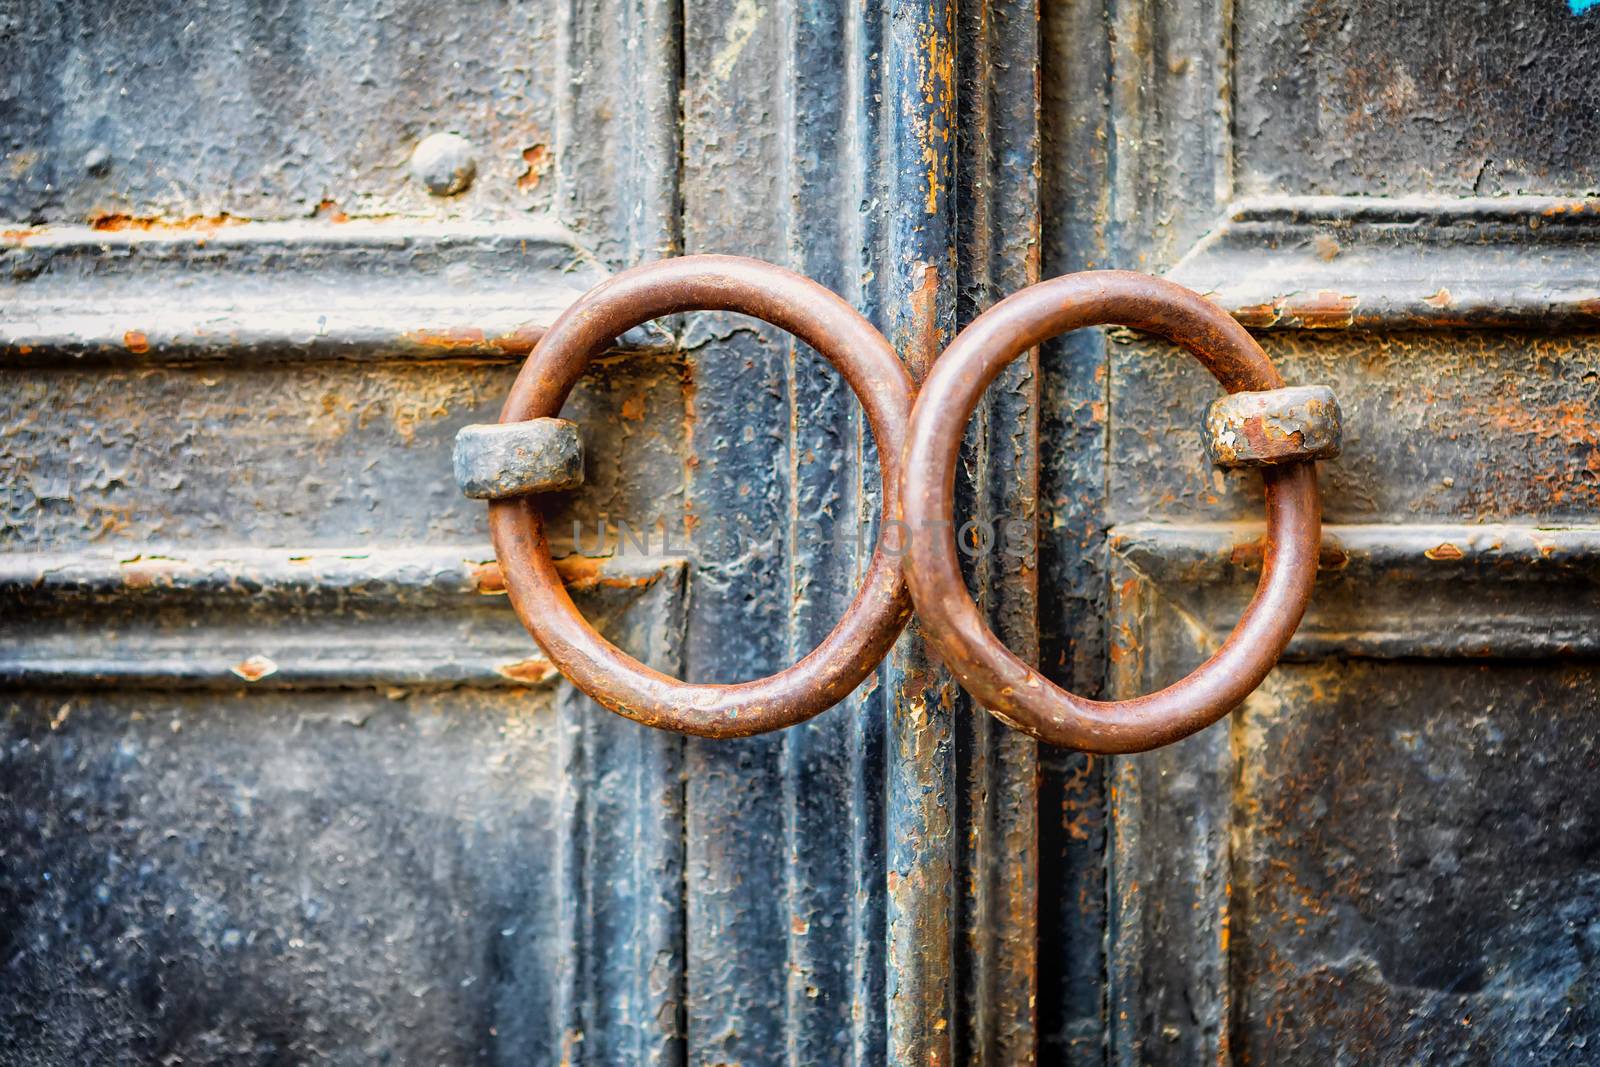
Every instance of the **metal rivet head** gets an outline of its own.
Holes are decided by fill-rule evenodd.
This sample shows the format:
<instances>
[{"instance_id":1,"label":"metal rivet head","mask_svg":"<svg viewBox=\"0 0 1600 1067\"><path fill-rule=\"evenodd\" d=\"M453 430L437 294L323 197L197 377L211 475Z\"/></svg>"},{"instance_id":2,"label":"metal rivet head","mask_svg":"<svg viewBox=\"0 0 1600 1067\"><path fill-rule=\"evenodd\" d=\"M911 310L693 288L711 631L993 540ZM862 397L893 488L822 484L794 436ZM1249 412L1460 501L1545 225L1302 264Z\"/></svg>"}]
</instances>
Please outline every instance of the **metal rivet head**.
<instances>
[{"instance_id":1,"label":"metal rivet head","mask_svg":"<svg viewBox=\"0 0 1600 1067\"><path fill-rule=\"evenodd\" d=\"M105 177L111 171L112 159L110 151L103 146L97 145L89 150L85 155L82 163L84 171L92 177Z\"/></svg>"},{"instance_id":2,"label":"metal rivet head","mask_svg":"<svg viewBox=\"0 0 1600 1067\"><path fill-rule=\"evenodd\" d=\"M1342 442L1342 413L1332 389L1326 386L1302 386L1263 391L1233 393L1212 403L1203 421L1207 450L1217 467L1257 467L1332 458L1340 454Z\"/></svg>"},{"instance_id":3,"label":"metal rivet head","mask_svg":"<svg viewBox=\"0 0 1600 1067\"><path fill-rule=\"evenodd\" d=\"M454 453L455 478L462 492L470 498L491 500L575 488L583 483L583 453L577 425L564 419L540 418L521 422L470 425L457 432Z\"/></svg>"},{"instance_id":4,"label":"metal rivet head","mask_svg":"<svg viewBox=\"0 0 1600 1067\"><path fill-rule=\"evenodd\" d=\"M435 196L450 196L460 193L470 186L476 174L476 162L472 143L462 136L452 133L436 133L425 138L416 146L411 157L410 168L412 175Z\"/></svg>"}]
</instances>

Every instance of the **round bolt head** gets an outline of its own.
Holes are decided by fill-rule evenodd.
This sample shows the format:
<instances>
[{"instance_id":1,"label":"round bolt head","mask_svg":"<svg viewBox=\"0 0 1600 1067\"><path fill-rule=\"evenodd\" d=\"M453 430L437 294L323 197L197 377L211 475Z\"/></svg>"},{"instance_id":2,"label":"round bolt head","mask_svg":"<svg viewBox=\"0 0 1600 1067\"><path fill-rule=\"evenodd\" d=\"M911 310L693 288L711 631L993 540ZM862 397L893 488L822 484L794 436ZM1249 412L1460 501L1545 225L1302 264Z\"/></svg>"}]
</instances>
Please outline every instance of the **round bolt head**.
<instances>
[{"instance_id":1,"label":"round bolt head","mask_svg":"<svg viewBox=\"0 0 1600 1067\"><path fill-rule=\"evenodd\" d=\"M411 173L434 196L449 196L458 194L470 186L476 174L476 162L472 143L462 136L452 133L437 133L424 138L414 149L410 162Z\"/></svg>"},{"instance_id":2,"label":"round bolt head","mask_svg":"<svg viewBox=\"0 0 1600 1067\"><path fill-rule=\"evenodd\" d=\"M111 171L112 158L110 152L103 146L97 145L89 150L83 158L83 170L92 177L104 177Z\"/></svg>"}]
</instances>

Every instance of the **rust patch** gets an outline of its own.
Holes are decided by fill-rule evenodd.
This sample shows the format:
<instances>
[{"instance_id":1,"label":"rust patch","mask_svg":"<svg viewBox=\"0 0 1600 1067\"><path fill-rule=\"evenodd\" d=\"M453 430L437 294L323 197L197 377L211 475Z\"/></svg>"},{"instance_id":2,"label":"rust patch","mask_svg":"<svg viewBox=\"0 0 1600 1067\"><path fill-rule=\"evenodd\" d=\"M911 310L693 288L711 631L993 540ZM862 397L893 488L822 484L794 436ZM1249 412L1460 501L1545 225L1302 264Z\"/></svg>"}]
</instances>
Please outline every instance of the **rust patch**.
<instances>
[{"instance_id":1,"label":"rust patch","mask_svg":"<svg viewBox=\"0 0 1600 1067\"><path fill-rule=\"evenodd\" d=\"M1240 324L1248 328L1267 328L1275 325L1280 321L1283 311L1282 300L1269 303L1242 306L1234 309L1233 315Z\"/></svg>"},{"instance_id":2,"label":"rust patch","mask_svg":"<svg viewBox=\"0 0 1600 1067\"><path fill-rule=\"evenodd\" d=\"M337 202L331 199L322 199L314 210L312 216L313 218L334 223L343 223L349 221L349 216L342 210Z\"/></svg>"},{"instance_id":3,"label":"rust patch","mask_svg":"<svg viewBox=\"0 0 1600 1067\"><path fill-rule=\"evenodd\" d=\"M526 659L496 666L496 673L508 679L524 684L533 685L547 681L558 673L554 665L547 660L539 659Z\"/></svg>"},{"instance_id":4,"label":"rust patch","mask_svg":"<svg viewBox=\"0 0 1600 1067\"><path fill-rule=\"evenodd\" d=\"M496 559L486 561L468 561L475 591L482 595L504 595L507 591L503 574Z\"/></svg>"},{"instance_id":5,"label":"rust patch","mask_svg":"<svg viewBox=\"0 0 1600 1067\"><path fill-rule=\"evenodd\" d=\"M1547 207L1540 213L1546 217L1555 217L1566 215L1593 213L1600 213L1600 199L1593 198L1566 201Z\"/></svg>"},{"instance_id":6,"label":"rust patch","mask_svg":"<svg viewBox=\"0 0 1600 1067\"><path fill-rule=\"evenodd\" d=\"M546 332L543 326L527 322L508 333L495 337L490 343L496 348L507 355L525 356L531 352Z\"/></svg>"},{"instance_id":7,"label":"rust patch","mask_svg":"<svg viewBox=\"0 0 1600 1067\"><path fill-rule=\"evenodd\" d=\"M232 673L248 682L255 682L276 673L279 669L278 665L268 657L263 655L256 655L248 658L229 668Z\"/></svg>"},{"instance_id":8,"label":"rust patch","mask_svg":"<svg viewBox=\"0 0 1600 1067\"><path fill-rule=\"evenodd\" d=\"M642 421L645 415L646 400L642 393L636 393L625 398L621 406L621 417L626 420L633 421Z\"/></svg>"},{"instance_id":9,"label":"rust patch","mask_svg":"<svg viewBox=\"0 0 1600 1067\"><path fill-rule=\"evenodd\" d=\"M225 213L212 216L193 216L177 219L165 219L158 217L134 216L122 213L105 213L89 217L88 223L93 230L104 232L125 232L176 231L209 233L223 227L243 225L250 220Z\"/></svg>"},{"instance_id":10,"label":"rust patch","mask_svg":"<svg viewBox=\"0 0 1600 1067\"><path fill-rule=\"evenodd\" d=\"M921 384L942 344L938 324L938 304L939 271L934 265L920 261L913 268L916 281L911 294L912 328L912 342L907 357L908 370L914 381Z\"/></svg>"},{"instance_id":11,"label":"rust patch","mask_svg":"<svg viewBox=\"0 0 1600 1067\"><path fill-rule=\"evenodd\" d=\"M1235 544L1230 553L1230 564L1249 569L1258 569L1264 565L1267 541L1264 535L1254 540ZM1319 545L1318 570L1338 571L1347 567L1350 561L1349 554L1339 545L1326 539Z\"/></svg>"},{"instance_id":12,"label":"rust patch","mask_svg":"<svg viewBox=\"0 0 1600 1067\"><path fill-rule=\"evenodd\" d=\"M1428 559L1438 561L1450 561L1465 558L1462 550L1453 544L1446 542L1427 550L1423 553Z\"/></svg>"},{"instance_id":13,"label":"rust patch","mask_svg":"<svg viewBox=\"0 0 1600 1067\"><path fill-rule=\"evenodd\" d=\"M1330 329L1347 328L1352 324L1355 310L1359 303L1359 297L1327 290L1322 290L1310 297L1286 303L1285 315L1304 329Z\"/></svg>"},{"instance_id":14,"label":"rust patch","mask_svg":"<svg viewBox=\"0 0 1600 1067\"><path fill-rule=\"evenodd\" d=\"M147 335L138 331L126 331L123 336L124 345L130 351L136 354L143 354L149 352L149 344Z\"/></svg>"},{"instance_id":15,"label":"rust patch","mask_svg":"<svg viewBox=\"0 0 1600 1067\"><path fill-rule=\"evenodd\" d=\"M1326 262L1335 259L1341 251L1341 247L1338 241L1326 234L1318 233L1313 239L1313 249L1319 259Z\"/></svg>"},{"instance_id":16,"label":"rust patch","mask_svg":"<svg viewBox=\"0 0 1600 1067\"><path fill-rule=\"evenodd\" d=\"M1285 434L1277 425L1271 425L1263 415L1244 419L1240 426L1240 431L1257 455L1264 457L1291 456L1300 452L1304 442L1304 435L1298 431Z\"/></svg>"},{"instance_id":17,"label":"rust patch","mask_svg":"<svg viewBox=\"0 0 1600 1067\"><path fill-rule=\"evenodd\" d=\"M1438 310L1451 306L1453 299L1451 294L1447 288L1441 287L1438 291L1430 296L1423 298L1423 303Z\"/></svg>"},{"instance_id":18,"label":"rust patch","mask_svg":"<svg viewBox=\"0 0 1600 1067\"><path fill-rule=\"evenodd\" d=\"M659 576L655 573L631 576L607 575L605 569L608 559L604 557L570 555L552 561L564 584L569 590L582 591L598 587L613 588L645 588L653 584Z\"/></svg>"},{"instance_id":19,"label":"rust patch","mask_svg":"<svg viewBox=\"0 0 1600 1067\"><path fill-rule=\"evenodd\" d=\"M1497 427L1512 432L1544 440L1558 440L1600 446L1600 432L1589 419L1587 401L1581 400L1564 401L1543 410L1525 408L1515 397L1506 397L1482 406L1481 413Z\"/></svg>"},{"instance_id":20,"label":"rust patch","mask_svg":"<svg viewBox=\"0 0 1600 1067\"><path fill-rule=\"evenodd\" d=\"M405 333L406 339L424 347L451 350L480 347L484 345L486 340L483 330L479 328L450 328L438 330L423 329Z\"/></svg>"},{"instance_id":21,"label":"rust patch","mask_svg":"<svg viewBox=\"0 0 1600 1067\"><path fill-rule=\"evenodd\" d=\"M517 180L517 188L524 192L530 192L536 188L542 179L549 171L553 161L547 145L540 143L523 150L522 157L528 168Z\"/></svg>"}]
</instances>

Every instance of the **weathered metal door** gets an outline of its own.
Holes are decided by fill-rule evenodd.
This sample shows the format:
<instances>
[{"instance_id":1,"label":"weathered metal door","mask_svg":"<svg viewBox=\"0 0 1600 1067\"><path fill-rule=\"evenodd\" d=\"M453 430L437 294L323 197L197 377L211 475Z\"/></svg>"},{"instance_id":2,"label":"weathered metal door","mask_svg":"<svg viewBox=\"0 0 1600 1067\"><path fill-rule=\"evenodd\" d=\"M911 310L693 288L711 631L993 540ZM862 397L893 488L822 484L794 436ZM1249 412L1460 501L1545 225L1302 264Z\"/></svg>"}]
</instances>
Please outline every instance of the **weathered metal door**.
<instances>
[{"instance_id":1,"label":"weathered metal door","mask_svg":"<svg viewBox=\"0 0 1600 1067\"><path fill-rule=\"evenodd\" d=\"M1105 848L1105 1010L1114 1063L1593 1063L1597 1054L1597 811L1596 542L1600 263L1594 227L1600 12L1581 0L1510 3L1236 0L1232 3L1045 5L1045 272L1111 264L1161 272L1212 297L1255 330L1287 380L1333 384L1345 410L1344 457L1323 465L1324 543L1318 589L1286 661L1231 719L1174 747L1098 767L1045 751L1045 764L1083 767L1041 811L1041 965L1064 943L1051 923L1084 932L1058 996L1041 981L1043 1047L1072 1031L1098 1062L1094 966L1099 850ZM1207 466L1194 418L1217 388L1195 364L1134 336L1077 339L1048 357L1045 395L1082 437L1103 434L1104 452L1052 431L1041 528L1056 531L1057 561L1106 530L1107 571L1042 569L1043 603L1060 603L1044 651L1087 677L1104 661L1111 692L1141 691L1178 676L1228 632L1260 570L1259 479Z\"/></svg>"},{"instance_id":2,"label":"weathered metal door","mask_svg":"<svg viewBox=\"0 0 1600 1067\"><path fill-rule=\"evenodd\" d=\"M1600 13L1579 0L1444 5L1390 0L821 4L784 0L622 0L597 4L0 2L0 264L0 685L0 1059L8 1063L805 1063L1586 1062L1600 1029L1589 985L1600 943L1595 816L1597 400L1595 201ZM1346 411L1346 456L1322 469L1326 527L1318 595L1286 662L1234 716L1168 749L1110 760L1037 745L975 706L910 630L869 680L835 708L788 730L740 740L687 739L613 716L567 685L512 615L482 505L456 493L449 446L459 426L493 420L531 346L579 293L628 265L704 251L757 256L816 279L873 320L916 380L979 311L1042 277L1100 266L1169 273L1254 327L1289 382L1334 384ZM878 531L879 457L855 396L811 349L747 317L689 312L628 331L583 378L562 413L583 428L587 477L547 522L567 588L600 632L652 667L698 681L750 680L795 661L829 632L863 579ZM1131 696L1180 677L1225 636L1262 568L1259 478L1210 468L1197 425L1216 383L1167 345L1116 329L1078 331L1009 366L966 431L956 503L976 530L1028 532L967 559L967 582L1008 647L1079 693Z\"/></svg>"}]
</instances>

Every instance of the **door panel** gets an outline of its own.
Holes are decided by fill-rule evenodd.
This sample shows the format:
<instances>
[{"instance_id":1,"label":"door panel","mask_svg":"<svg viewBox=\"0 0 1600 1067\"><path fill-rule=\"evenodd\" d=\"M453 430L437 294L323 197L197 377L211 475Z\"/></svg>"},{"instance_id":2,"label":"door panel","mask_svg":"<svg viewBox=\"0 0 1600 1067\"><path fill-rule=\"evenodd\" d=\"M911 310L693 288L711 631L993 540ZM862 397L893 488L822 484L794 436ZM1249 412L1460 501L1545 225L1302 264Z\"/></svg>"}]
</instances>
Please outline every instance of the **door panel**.
<instances>
[{"instance_id":1,"label":"door panel","mask_svg":"<svg viewBox=\"0 0 1600 1067\"><path fill-rule=\"evenodd\" d=\"M555 148L562 50L555 48L562 10L557 5L477 5L456 11L424 3L299 2L268 7L241 1L199 6L156 0L115 0L104 4L8 2L0 23L9 56L0 106L6 128L7 178L0 193L0 217L23 224L92 221L105 228L164 222L410 214L506 212L548 207L555 189L546 179ZM475 145L479 176L462 197L441 204L406 172L413 144L442 127L467 137Z\"/></svg>"},{"instance_id":2,"label":"door panel","mask_svg":"<svg viewBox=\"0 0 1600 1067\"><path fill-rule=\"evenodd\" d=\"M1234 7L1233 38L1237 192L1242 195L1287 194L1494 196L1531 193L1580 194L1593 190L1600 178L1594 145L1598 31L1582 0L1518 3L1381 0L1334 4L1305 0L1242 0Z\"/></svg>"},{"instance_id":3,"label":"door panel","mask_svg":"<svg viewBox=\"0 0 1600 1067\"><path fill-rule=\"evenodd\" d=\"M1109 932L1106 1003L1111 1059L1124 1063L1587 1062L1596 1024L1588 1015L1587 895L1595 874L1585 802L1593 760L1595 545L1595 281L1592 153L1581 145L1595 106L1592 80L1565 80L1592 60L1597 23L1564 6L1249 3L1216 33L1192 33L1203 4L1106 9L1116 39L1103 82L1071 67L1078 43L1060 36L1045 76L1060 83L1062 114L1105 129L1104 200L1085 200L1094 167L1063 155L1045 195L1055 262L1164 268L1253 327L1288 382L1333 384L1345 412L1345 455L1320 465L1326 521L1321 569L1312 607L1279 670L1226 722L1166 750L1113 760L1107 778ZM1173 682L1221 644L1253 590L1261 569L1261 492L1255 474L1215 471L1205 458L1197 419L1217 389L1205 371L1171 346L1113 329L1104 340L1107 691L1123 697ZM1056 388L1069 393L1094 353L1064 344ZM1051 833L1093 840L1071 804ZM1091 16L1071 5L1045 22L1083 32ZM1053 564L1070 578L1073 556L1057 542ZM1068 928L1094 912L1081 904L1055 921ZM1081 881L1079 857L1057 877Z\"/></svg>"},{"instance_id":4,"label":"door panel","mask_svg":"<svg viewBox=\"0 0 1600 1067\"><path fill-rule=\"evenodd\" d=\"M1031 7L688 4L643 0L436 11L401 7L101 5L70 11L11 5L0 28L24 60L0 82L7 145L0 348L5 364L6 617L0 650L18 776L3 811L21 827L69 816L93 827L5 854L2 870L29 932L87 913L143 928L146 903L99 902L85 874L56 896L33 889L40 870L146 846L148 831L121 818L154 777L206 766L206 795L270 797L272 814L229 830L230 852L187 854L181 842L210 829L191 788L163 802L159 899L258 908L255 926L192 923L90 975L59 939L26 951L21 967L85 992L120 982L140 991L117 1016L71 1016L78 1042L125 1057L373 1059L567 1063L1028 1062L1034 1045L1034 745L972 708L915 641L832 714L777 737L688 745L598 710L561 684L509 611L479 505L454 493L447 443L461 424L492 419L520 361L559 311L612 270L690 250L759 255L814 276L871 316L920 372L975 310L1035 277L1037 91ZM782 333L725 316L689 315L631 331L585 377L564 412L584 428L588 471L551 523L570 590L600 629L658 666L701 682L756 677L808 650L850 599L876 533L878 462L855 400L832 371ZM1033 514L1037 371L1024 360L973 429L962 493L974 511ZM308 937L316 958L269 953L308 920L257 884L294 885L305 862L293 847L339 807L384 814L340 829L361 869L327 888L349 926ZM449 130L471 141L477 174L462 193L433 197L408 172L418 138ZM1018 650L1035 647L1033 573L987 568L973 580ZM0 1026L4 1046L50 1061L39 1033L67 1010ZM110 771L128 737L162 753L149 770ZM425 1006L368 951L380 943L397 975L435 974ZM617 521L672 535L640 555L618 536ZM348 991L318 966L354 958ZM402 836L411 862L391 870L385 849Z\"/></svg>"}]
</instances>

